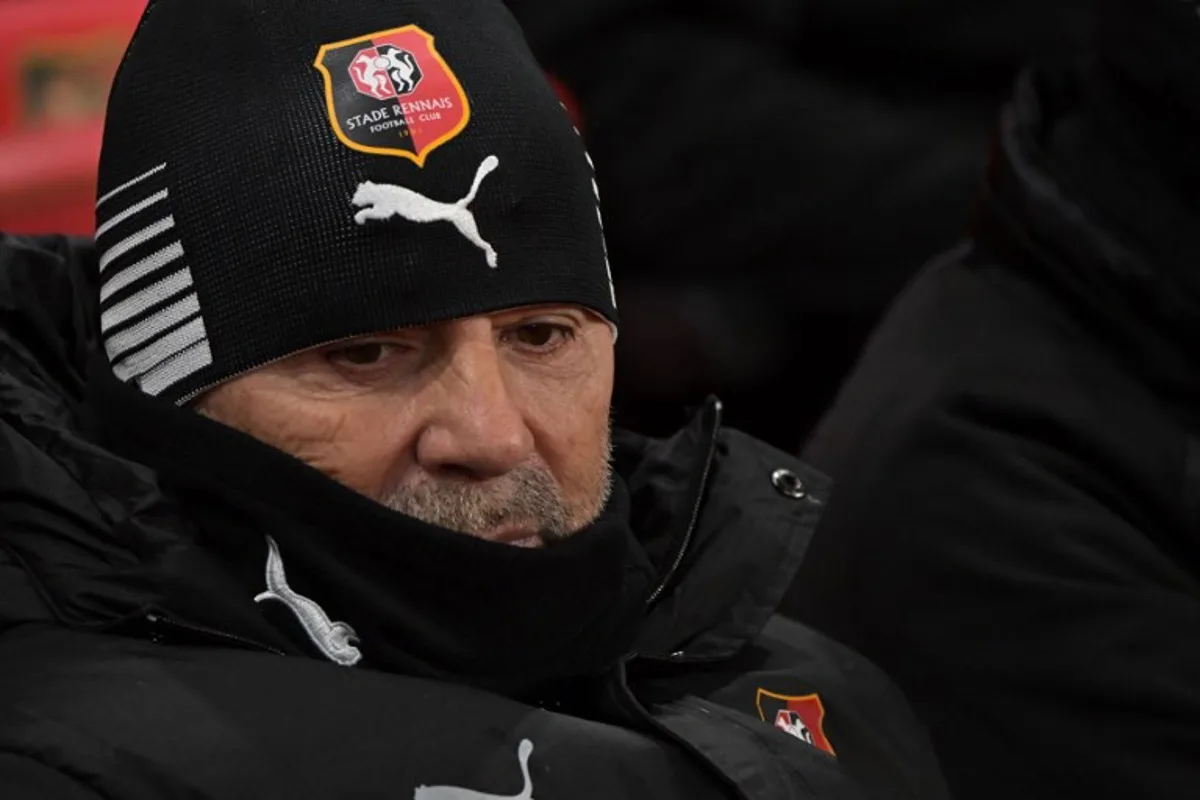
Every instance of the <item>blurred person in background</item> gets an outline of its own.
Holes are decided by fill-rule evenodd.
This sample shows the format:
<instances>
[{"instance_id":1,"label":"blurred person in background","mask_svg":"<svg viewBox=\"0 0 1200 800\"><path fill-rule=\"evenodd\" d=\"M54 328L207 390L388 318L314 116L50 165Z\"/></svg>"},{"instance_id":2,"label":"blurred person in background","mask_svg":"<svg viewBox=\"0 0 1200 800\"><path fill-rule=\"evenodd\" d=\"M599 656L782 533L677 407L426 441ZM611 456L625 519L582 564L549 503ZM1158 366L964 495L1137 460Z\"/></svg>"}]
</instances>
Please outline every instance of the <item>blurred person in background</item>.
<instances>
[{"instance_id":1,"label":"blurred person in background","mask_svg":"<svg viewBox=\"0 0 1200 800\"><path fill-rule=\"evenodd\" d=\"M919 265L956 242L966 224L968 203L982 171L995 119L1019 69L1029 61L1067 56L1088 41L1090 2L898 0L506 0L524 27L536 55L573 100L604 191L608 239L624 306L631 314L618 349L617 418L654 430L674 427L679 404L714 389L728 401L733 422L781 447L793 448L823 411L882 311Z\"/></svg>"},{"instance_id":2,"label":"blurred person in background","mask_svg":"<svg viewBox=\"0 0 1200 800\"><path fill-rule=\"evenodd\" d=\"M932 731L954 795L965 800L1062 797L1171 799L1196 796L1200 780L1200 146L1200 4L1193 0L1121 0L1097 5L1106 15L1097 55L1071 68L1035 70L1026 75L1004 117L971 240L924 271L889 314L839 399L804 452L835 481L830 504L784 610L863 651L896 677Z\"/></svg>"},{"instance_id":3,"label":"blurred person in background","mask_svg":"<svg viewBox=\"0 0 1200 800\"><path fill-rule=\"evenodd\" d=\"M774 617L824 505L825 480L792 457L722 426L722 405L711 400L685 429L665 441L609 429L617 312L590 159L509 14L498 1L428 0L297 0L156 0L147 8L109 99L95 240L0 238L0 785L4 800L222 798L500 799L946 798L927 738L888 679L861 657L803 626Z\"/></svg>"}]
</instances>

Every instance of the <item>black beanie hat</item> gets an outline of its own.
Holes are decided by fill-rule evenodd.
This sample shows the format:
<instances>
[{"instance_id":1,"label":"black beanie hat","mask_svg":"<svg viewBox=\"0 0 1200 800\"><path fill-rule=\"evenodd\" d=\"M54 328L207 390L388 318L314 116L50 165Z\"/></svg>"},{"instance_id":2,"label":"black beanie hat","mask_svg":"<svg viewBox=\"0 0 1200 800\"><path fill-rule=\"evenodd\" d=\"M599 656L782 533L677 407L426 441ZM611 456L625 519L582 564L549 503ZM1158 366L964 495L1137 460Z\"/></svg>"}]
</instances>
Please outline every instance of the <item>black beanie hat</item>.
<instances>
[{"instance_id":1,"label":"black beanie hat","mask_svg":"<svg viewBox=\"0 0 1200 800\"><path fill-rule=\"evenodd\" d=\"M102 332L108 358L118 378L175 403L185 403L221 382L305 349L357 336L538 303L582 304L616 324L616 310L591 162L574 127L523 41L521 30L498 0L151 0L122 63L110 98L101 164L96 237L100 255Z\"/></svg>"}]
</instances>

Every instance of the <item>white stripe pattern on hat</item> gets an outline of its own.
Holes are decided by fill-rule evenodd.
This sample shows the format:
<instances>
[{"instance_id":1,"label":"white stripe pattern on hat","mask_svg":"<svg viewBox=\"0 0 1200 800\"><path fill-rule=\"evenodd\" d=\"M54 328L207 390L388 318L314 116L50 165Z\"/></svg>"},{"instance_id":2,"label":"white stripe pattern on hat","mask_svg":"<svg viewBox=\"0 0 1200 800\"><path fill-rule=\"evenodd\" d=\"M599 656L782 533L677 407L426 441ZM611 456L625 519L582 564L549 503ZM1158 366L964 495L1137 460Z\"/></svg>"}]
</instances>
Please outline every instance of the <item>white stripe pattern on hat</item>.
<instances>
[{"instance_id":1,"label":"white stripe pattern on hat","mask_svg":"<svg viewBox=\"0 0 1200 800\"><path fill-rule=\"evenodd\" d=\"M179 294L193 285L190 269L184 268L168 277L134 293L129 297L103 311L101 315L101 328L107 339L110 331L148 312L161 303Z\"/></svg>"},{"instance_id":2,"label":"white stripe pattern on hat","mask_svg":"<svg viewBox=\"0 0 1200 800\"><path fill-rule=\"evenodd\" d=\"M105 303L115 294L143 278L182 258L184 253L181 243L176 242L142 260L111 275L102 284L100 296L101 303Z\"/></svg>"},{"instance_id":3,"label":"white stripe pattern on hat","mask_svg":"<svg viewBox=\"0 0 1200 800\"><path fill-rule=\"evenodd\" d=\"M169 358L137 379L138 385L147 395L156 396L177 383L193 375L213 363L213 358L208 340L204 339Z\"/></svg>"},{"instance_id":4,"label":"white stripe pattern on hat","mask_svg":"<svg viewBox=\"0 0 1200 800\"><path fill-rule=\"evenodd\" d=\"M112 366L119 380L126 381L144 374L173 356L207 338L203 320L197 317L182 327L156 340L145 348L122 359Z\"/></svg>"},{"instance_id":5,"label":"white stripe pattern on hat","mask_svg":"<svg viewBox=\"0 0 1200 800\"><path fill-rule=\"evenodd\" d=\"M136 232L102 253L99 264L99 268L102 273L117 259L141 245L174 228L175 221L173 216L168 216Z\"/></svg>"},{"instance_id":6,"label":"white stripe pattern on hat","mask_svg":"<svg viewBox=\"0 0 1200 800\"><path fill-rule=\"evenodd\" d=\"M99 224L96 233L102 279L100 288L101 328L106 353L117 377L124 382L135 381L146 394L157 395L214 363L202 307L170 204L171 194L167 181L168 165L164 162L102 196L97 203ZM101 207L110 214L100 221Z\"/></svg>"},{"instance_id":7,"label":"white stripe pattern on hat","mask_svg":"<svg viewBox=\"0 0 1200 800\"><path fill-rule=\"evenodd\" d=\"M167 164L164 162L133 179L119 186L98 199L96 206L98 209L107 202L125 191L162 172L166 169Z\"/></svg>"},{"instance_id":8,"label":"white stripe pattern on hat","mask_svg":"<svg viewBox=\"0 0 1200 800\"><path fill-rule=\"evenodd\" d=\"M95 234L97 239L117 225L129 218L155 204L167 200L170 191L165 189L157 193L121 212L112 217L98 228Z\"/></svg>"},{"instance_id":9,"label":"white stripe pattern on hat","mask_svg":"<svg viewBox=\"0 0 1200 800\"><path fill-rule=\"evenodd\" d=\"M106 343L107 351L115 357L141 346L187 320L200 315L199 299L195 293L189 295L160 311L153 313L136 324L109 337Z\"/></svg>"}]
</instances>

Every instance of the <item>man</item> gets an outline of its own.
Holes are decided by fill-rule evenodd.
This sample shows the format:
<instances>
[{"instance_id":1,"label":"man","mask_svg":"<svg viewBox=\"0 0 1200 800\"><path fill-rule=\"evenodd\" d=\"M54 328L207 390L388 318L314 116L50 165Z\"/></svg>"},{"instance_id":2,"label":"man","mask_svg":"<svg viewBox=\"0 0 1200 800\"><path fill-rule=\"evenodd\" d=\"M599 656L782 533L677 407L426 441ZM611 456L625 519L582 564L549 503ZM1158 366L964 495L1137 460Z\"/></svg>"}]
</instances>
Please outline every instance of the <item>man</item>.
<instances>
[{"instance_id":1,"label":"man","mask_svg":"<svg viewBox=\"0 0 1200 800\"><path fill-rule=\"evenodd\" d=\"M148 6L113 89L101 169L96 248L69 241L5 239L0 250L0 776L5 798L443 798L940 798L946 795L928 746L901 698L869 663L812 631L771 617L802 556L827 490L824 479L785 455L721 428L721 405L711 401L682 433L662 442L608 430L616 313L590 164L581 143L500 3L476 0L303 2L158 0Z\"/></svg>"},{"instance_id":2,"label":"man","mask_svg":"<svg viewBox=\"0 0 1200 800\"><path fill-rule=\"evenodd\" d=\"M957 798L1191 797L1200 785L1200 545L1197 533L1200 451L1196 413L1200 379L1196 355L1200 316L1200 161L1195 143L1200 129L1200 15L1195 1L1133 0L1114 3L1098 58L1074 70L1032 72L1006 114L973 241L927 270L893 310L807 452L838 484L786 609L863 651L895 675L932 730L953 793Z\"/></svg>"}]
</instances>

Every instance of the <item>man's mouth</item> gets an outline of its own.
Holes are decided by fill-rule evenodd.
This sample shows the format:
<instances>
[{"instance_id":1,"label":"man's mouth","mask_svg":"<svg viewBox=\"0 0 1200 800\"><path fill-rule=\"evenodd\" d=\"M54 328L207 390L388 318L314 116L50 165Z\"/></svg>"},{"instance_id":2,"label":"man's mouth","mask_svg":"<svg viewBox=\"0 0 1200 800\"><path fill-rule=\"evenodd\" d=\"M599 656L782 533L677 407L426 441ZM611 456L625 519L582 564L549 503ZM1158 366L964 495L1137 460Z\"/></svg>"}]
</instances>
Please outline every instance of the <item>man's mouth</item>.
<instances>
[{"instance_id":1,"label":"man's mouth","mask_svg":"<svg viewBox=\"0 0 1200 800\"><path fill-rule=\"evenodd\" d=\"M493 542L526 548L540 548L545 543L535 527L521 524L506 524L481 533L479 537Z\"/></svg>"}]
</instances>

